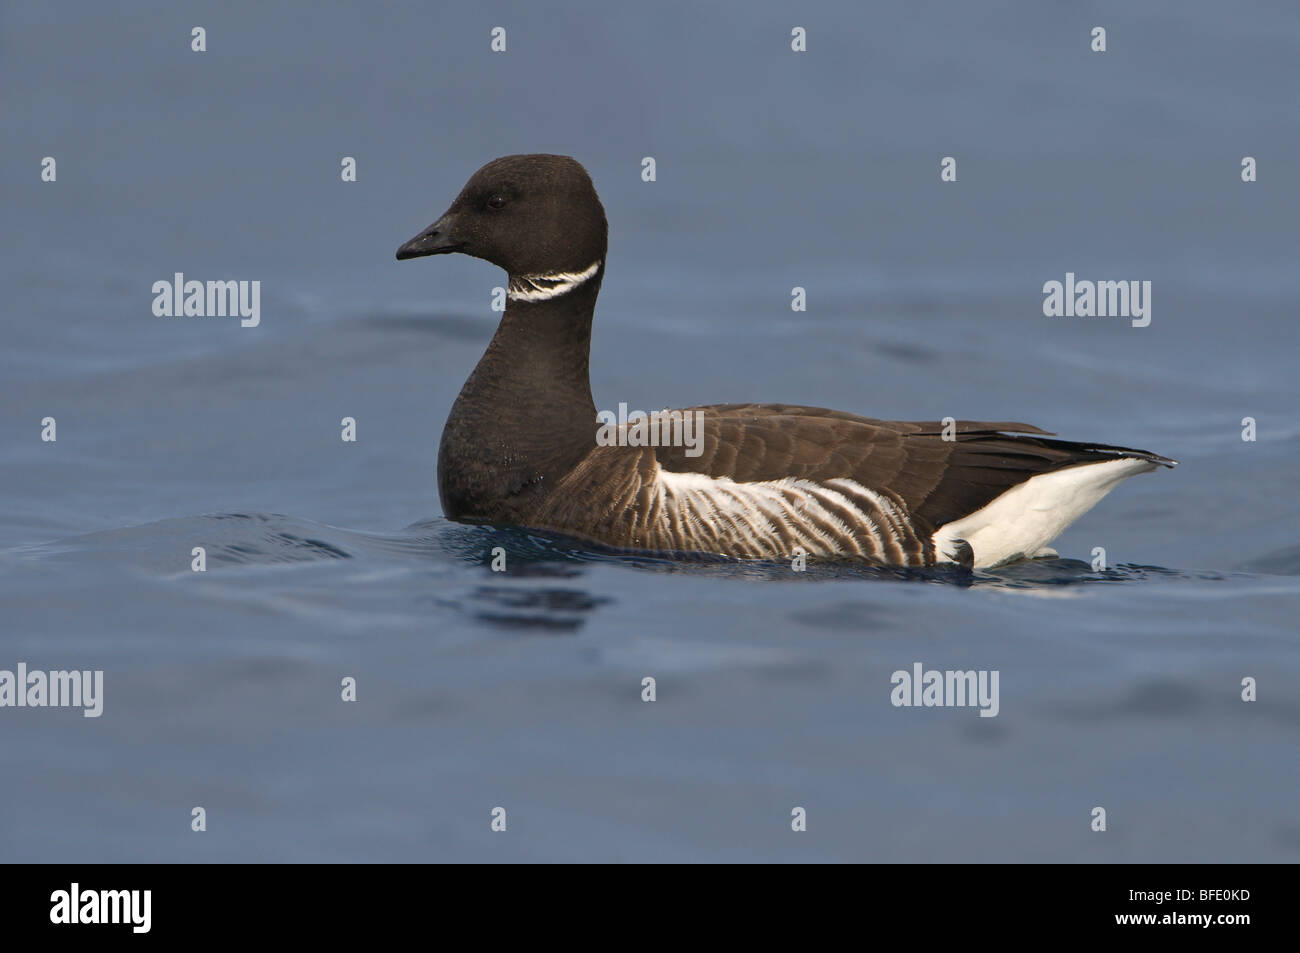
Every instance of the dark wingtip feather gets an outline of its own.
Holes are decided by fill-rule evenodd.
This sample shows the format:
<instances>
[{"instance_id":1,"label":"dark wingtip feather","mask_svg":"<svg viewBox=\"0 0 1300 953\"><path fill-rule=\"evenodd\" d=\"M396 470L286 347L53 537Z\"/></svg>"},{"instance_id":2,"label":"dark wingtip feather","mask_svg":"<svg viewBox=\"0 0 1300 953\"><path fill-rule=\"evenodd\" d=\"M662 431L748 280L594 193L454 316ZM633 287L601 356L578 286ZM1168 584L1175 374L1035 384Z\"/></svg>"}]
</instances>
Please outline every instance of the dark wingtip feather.
<instances>
[{"instance_id":1,"label":"dark wingtip feather","mask_svg":"<svg viewBox=\"0 0 1300 953\"><path fill-rule=\"evenodd\" d=\"M1113 453L1117 456L1142 459L1161 466L1172 468L1178 465L1178 461L1148 451L1126 448L1106 446L1093 446L1092 448L1100 451Z\"/></svg>"},{"instance_id":2,"label":"dark wingtip feather","mask_svg":"<svg viewBox=\"0 0 1300 953\"><path fill-rule=\"evenodd\" d=\"M1168 468L1173 468L1177 466L1179 461L1156 454L1152 453L1144 453L1145 458Z\"/></svg>"}]
</instances>

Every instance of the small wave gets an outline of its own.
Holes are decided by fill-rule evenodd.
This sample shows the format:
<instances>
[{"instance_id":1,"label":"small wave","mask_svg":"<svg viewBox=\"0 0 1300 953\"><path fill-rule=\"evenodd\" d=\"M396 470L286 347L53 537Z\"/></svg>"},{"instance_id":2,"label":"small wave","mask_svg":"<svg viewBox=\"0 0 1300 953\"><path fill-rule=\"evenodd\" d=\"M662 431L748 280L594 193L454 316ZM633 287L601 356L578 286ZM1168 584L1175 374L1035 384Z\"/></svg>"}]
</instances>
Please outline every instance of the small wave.
<instances>
[{"instance_id":1,"label":"small wave","mask_svg":"<svg viewBox=\"0 0 1300 953\"><path fill-rule=\"evenodd\" d=\"M1126 564L1099 570L1080 560L1061 558L1033 560L987 570L971 570L950 566L927 568L870 567L850 562L809 559L805 571L795 572L787 561L751 561L706 554L629 551L603 547L560 535L512 527L463 525L440 519L416 522L395 533L376 533L353 530L279 514L234 512L163 520L137 526L91 533L8 551L20 559L58 561L103 561L106 557L132 568L169 572L190 572L194 546L205 548L208 570L289 565L326 561L378 559L475 565L490 570L499 553L504 553L509 579L574 579L593 565L614 565L647 572L699 575L707 577L793 583L826 580L914 582L968 588L998 588L1012 590L1056 590L1084 585L1223 580L1219 573L1180 571L1157 566ZM1249 567L1256 572L1300 574L1300 547L1274 554Z\"/></svg>"},{"instance_id":2,"label":"small wave","mask_svg":"<svg viewBox=\"0 0 1300 953\"><path fill-rule=\"evenodd\" d=\"M820 561L810 558L804 571L794 572L789 562L742 560L719 555L690 553L650 553L602 547L561 535L509 527L464 526L442 523L456 528L442 538L451 551L472 562L491 563L491 552L499 546L506 551L512 575L566 575L576 573L583 563L608 564L661 573L683 573L710 577L788 582L838 580L882 580L937 584L965 588L1048 589L1093 584L1192 581L1223 581L1227 575L1205 571L1185 571L1140 564L1124 564L1096 570L1087 561L1065 558L1038 559L985 570L970 570L952 566L925 568L871 567L847 561Z\"/></svg>"},{"instance_id":3,"label":"small wave","mask_svg":"<svg viewBox=\"0 0 1300 953\"><path fill-rule=\"evenodd\" d=\"M1300 546L1291 546L1275 550L1256 558L1250 560L1243 564L1242 569L1247 572L1270 575L1300 576Z\"/></svg>"}]
</instances>

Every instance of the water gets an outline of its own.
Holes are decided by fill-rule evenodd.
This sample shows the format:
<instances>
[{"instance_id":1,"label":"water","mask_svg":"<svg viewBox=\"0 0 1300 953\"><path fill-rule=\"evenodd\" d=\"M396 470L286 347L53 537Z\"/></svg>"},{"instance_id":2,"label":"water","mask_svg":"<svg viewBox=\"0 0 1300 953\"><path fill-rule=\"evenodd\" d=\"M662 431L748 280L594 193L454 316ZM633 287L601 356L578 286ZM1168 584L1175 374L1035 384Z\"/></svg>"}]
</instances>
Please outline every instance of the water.
<instances>
[{"instance_id":1,"label":"water","mask_svg":"<svg viewBox=\"0 0 1300 953\"><path fill-rule=\"evenodd\" d=\"M1300 203L1286 164L1300 149L1294 122L1300 12L1270 5L1096 4L1084 16L1048 8L935 4L866 11L767 3L610 12L605 6L323 7L309 18L251 3L193 14L162 3L109 11L90 4L13 4L1 14L4 348L0 353L0 667L103 669L105 712L0 708L0 857L9 860L878 860L1295 861L1300 854L1295 775L1300 704L1296 345ZM591 170L611 220L611 253L592 347L593 389L601 408L773 399L890 417L1023 419L1072 438L1139 446L1180 459L1180 467L1131 480L1058 540L1061 559L973 574L676 562L590 553L531 534L460 526L441 518L433 474L441 421L492 332L492 267L461 257L396 264L392 251L438 215L482 161L519 150L572 153ZM262 281L262 323L153 317L150 285L173 275ZM1044 318L1040 287L1065 276L1153 281L1153 322ZM890 675L913 666L1000 672L1000 712L892 707ZM1087 52L1089 29L1108 27L1109 52ZM489 28L507 26L508 52L489 53ZM808 28L809 52L788 51L793 24ZM942 156L958 158L958 182L938 183ZM1258 158L1259 182L1240 182L1241 156ZM358 182L338 181L343 155L358 158ZM208 53L188 50L193 25L207 27ZM807 287L808 312L789 311L792 286ZM807 809L808 832L790 832L792 807ZM56 183L38 179L44 155L58 160ZM207 549L208 572L190 572L193 546ZM357 419L358 442L340 441L342 417ZM507 833L488 829L495 806L507 808ZM657 158L658 181L640 181L644 155ZM495 546L506 549L509 573L489 570ZM1107 832L1089 830L1093 807L1107 809ZM358 701L340 701L342 678L356 678ZM1240 700L1244 677L1258 680L1258 702ZM207 809L207 831L189 830L194 806ZM57 442L39 440L45 416L57 419ZM1257 419L1258 441L1242 442L1242 418ZM657 701L641 702L643 677L656 678Z\"/></svg>"}]
</instances>

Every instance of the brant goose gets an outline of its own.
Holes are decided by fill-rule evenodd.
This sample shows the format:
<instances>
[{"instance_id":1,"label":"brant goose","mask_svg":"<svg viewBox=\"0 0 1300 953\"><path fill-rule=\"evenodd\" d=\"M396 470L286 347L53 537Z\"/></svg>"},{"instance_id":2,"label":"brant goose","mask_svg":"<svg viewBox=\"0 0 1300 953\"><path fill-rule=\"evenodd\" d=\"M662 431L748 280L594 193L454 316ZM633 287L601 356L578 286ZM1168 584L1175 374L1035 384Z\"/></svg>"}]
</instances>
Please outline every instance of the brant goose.
<instances>
[{"instance_id":1,"label":"brant goose","mask_svg":"<svg viewBox=\"0 0 1300 953\"><path fill-rule=\"evenodd\" d=\"M1146 451L1052 439L1051 433L1023 423L958 421L946 436L941 422L889 422L826 409L780 404L727 404L688 408L703 419L702 452L679 447L610 445L597 439L597 414L588 379L591 324L605 265L608 229L604 210L586 170L571 157L520 154L496 159L475 173L443 216L397 250L397 260L459 252L494 263L508 272L507 307L487 350L460 392L443 431L437 468L442 510L453 521L543 529L617 549L730 556L745 559L787 559L798 553L891 566L959 565L978 568L1054 553L1046 546L1123 479L1176 462Z\"/></svg>"}]
</instances>

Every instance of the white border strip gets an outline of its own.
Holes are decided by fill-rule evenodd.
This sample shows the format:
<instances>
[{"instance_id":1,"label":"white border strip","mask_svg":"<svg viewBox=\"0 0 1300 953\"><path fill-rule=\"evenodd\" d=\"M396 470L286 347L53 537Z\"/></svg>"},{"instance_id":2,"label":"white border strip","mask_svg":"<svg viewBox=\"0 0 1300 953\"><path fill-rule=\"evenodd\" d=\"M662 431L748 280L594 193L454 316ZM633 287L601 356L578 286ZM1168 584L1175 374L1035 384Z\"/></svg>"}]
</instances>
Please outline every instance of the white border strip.
<instances>
[{"instance_id":1,"label":"white border strip","mask_svg":"<svg viewBox=\"0 0 1300 953\"><path fill-rule=\"evenodd\" d=\"M579 273L563 272L537 275L511 276L507 296L509 300L532 302L545 301L567 293L594 276L603 262L598 261Z\"/></svg>"}]
</instances>

